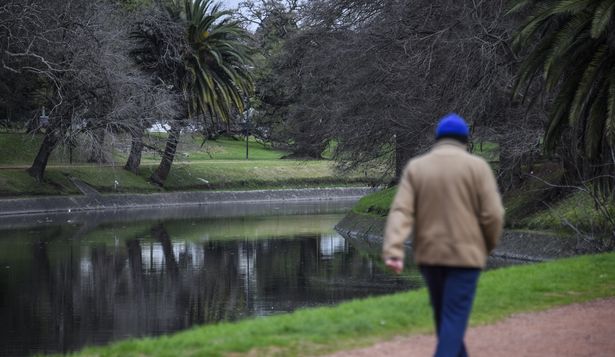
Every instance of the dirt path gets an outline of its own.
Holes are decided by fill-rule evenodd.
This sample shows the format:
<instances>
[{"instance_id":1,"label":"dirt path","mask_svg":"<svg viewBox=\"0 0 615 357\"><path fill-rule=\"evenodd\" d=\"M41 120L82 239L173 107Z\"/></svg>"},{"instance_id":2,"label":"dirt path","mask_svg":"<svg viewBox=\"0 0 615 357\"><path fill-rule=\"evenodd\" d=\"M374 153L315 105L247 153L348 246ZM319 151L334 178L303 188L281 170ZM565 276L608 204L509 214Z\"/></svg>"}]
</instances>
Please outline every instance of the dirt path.
<instances>
[{"instance_id":1,"label":"dirt path","mask_svg":"<svg viewBox=\"0 0 615 357\"><path fill-rule=\"evenodd\" d=\"M538 357L547 356L615 356L615 298L580 304L569 305L541 312L518 314L495 324L471 328L467 331L465 340L469 355L473 357L526 356ZM400 337L362 349L343 351L332 356L336 357L375 357L384 356L425 357L433 355L435 340L433 336L420 335L408 337Z\"/></svg>"}]
</instances>

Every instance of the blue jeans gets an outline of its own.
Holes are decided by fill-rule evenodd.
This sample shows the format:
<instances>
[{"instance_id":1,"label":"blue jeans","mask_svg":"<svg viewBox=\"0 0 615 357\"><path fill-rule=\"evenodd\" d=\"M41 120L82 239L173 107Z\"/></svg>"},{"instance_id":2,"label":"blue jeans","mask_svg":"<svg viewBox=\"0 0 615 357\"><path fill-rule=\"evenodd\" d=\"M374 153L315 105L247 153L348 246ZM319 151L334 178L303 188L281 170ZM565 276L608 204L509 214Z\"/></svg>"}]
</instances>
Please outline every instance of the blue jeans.
<instances>
[{"instance_id":1,"label":"blue jeans","mask_svg":"<svg viewBox=\"0 0 615 357\"><path fill-rule=\"evenodd\" d=\"M420 270L426 282L428 288L435 321L438 340L435 357L466 357L468 354L463 340L470 314L481 269L475 268L460 268L441 266L433 266L421 265Z\"/></svg>"}]
</instances>

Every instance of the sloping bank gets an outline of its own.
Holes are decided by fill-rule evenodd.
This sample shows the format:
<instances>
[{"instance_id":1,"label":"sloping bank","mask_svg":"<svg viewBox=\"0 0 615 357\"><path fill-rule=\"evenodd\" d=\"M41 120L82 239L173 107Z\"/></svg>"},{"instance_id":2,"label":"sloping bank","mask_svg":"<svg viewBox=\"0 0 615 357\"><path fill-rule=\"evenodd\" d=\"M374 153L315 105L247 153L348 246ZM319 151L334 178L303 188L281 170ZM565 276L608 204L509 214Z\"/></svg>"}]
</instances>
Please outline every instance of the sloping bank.
<instances>
[{"instance_id":1,"label":"sloping bank","mask_svg":"<svg viewBox=\"0 0 615 357\"><path fill-rule=\"evenodd\" d=\"M115 194L101 195L94 191L84 191L84 195L4 199L0 200L0 216L9 216L31 214L124 209L151 208L156 207L209 205L223 203L260 202L302 201L332 200L358 198L374 190L369 188L353 187L344 187L342 188L322 188L242 191L207 191L137 194Z\"/></svg>"},{"instance_id":2,"label":"sloping bank","mask_svg":"<svg viewBox=\"0 0 615 357\"><path fill-rule=\"evenodd\" d=\"M506 230L503 235L498 246L492 254L493 257L508 259L528 261L542 261L584 254L601 252L607 250L608 242L600 239L594 239L590 240L583 237L557 234L548 232L517 230ZM341 221L336 226L336 230L346 238L356 240L375 248L381 246L386 217L351 212Z\"/></svg>"},{"instance_id":3,"label":"sloping bank","mask_svg":"<svg viewBox=\"0 0 615 357\"><path fill-rule=\"evenodd\" d=\"M425 288L407 292L346 302L334 307L303 309L293 313L199 327L167 336L127 340L106 346L90 347L73 355L79 356L136 356L303 356L318 355L337 350L360 347L398 335L431 332L434 327ZM474 326L498 321L517 312L538 311L561 305L615 296L615 254L609 253L563 259L546 263L523 265L485 272L481 278L470 324Z\"/></svg>"}]
</instances>

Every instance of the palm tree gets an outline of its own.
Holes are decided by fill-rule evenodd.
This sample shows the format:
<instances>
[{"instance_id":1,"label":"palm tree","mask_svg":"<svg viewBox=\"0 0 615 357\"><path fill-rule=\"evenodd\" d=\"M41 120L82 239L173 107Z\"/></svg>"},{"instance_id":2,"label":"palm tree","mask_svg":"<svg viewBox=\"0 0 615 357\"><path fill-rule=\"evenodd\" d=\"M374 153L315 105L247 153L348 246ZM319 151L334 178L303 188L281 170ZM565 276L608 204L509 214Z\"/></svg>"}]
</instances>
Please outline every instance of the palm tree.
<instances>
[{"instance_id":1,"label":"palm tree","mask_svg":"<svg viewBox=\"0 0 615 357\"><path fill-rule=\"evenodd\" d=\"M511 13L528 13L527 17L513 37L513 47L517 50L532 48L520 67L514 90L515 94L527 94L534 78L541 78L541 92L554 95L545 134L545 148L551 152L560 144L569 148L574 154L577 149L581 152L574 155L586 168L582 175L597 174L595 167L600 167L598 175L612 172L615 161L613 150L615 142L615 0L515 0L511 5ZM588 164L594 164L594 169L589 170ZM608 186L613 186L611 178Z\"/></svg>"},{"instance_id":2,"label":"palm tree","mask_svg":"<svg viewBox=\"0 0 615 357\"><path fill-rule=\"evenodd\" d=\"M171 85L183 97L184 116L172 122L165 150L160 165L150 178L154 182L163 185L169 173L181 132L181 121L188 117L200 117L213 122L230 120L232 112L244 112L244 100L253 90L253 80L250 72L251 58L245 32L238 23L230 18L231 12L220 10L220 3L214 3L210 0L185 0L173 2L167 9L166 21L141 22L134 34L139 44L133 55L142 68L149 69L162 81ZM178 37L177 24L180 24L181 31Z\"/></svg>"}]
</instances>

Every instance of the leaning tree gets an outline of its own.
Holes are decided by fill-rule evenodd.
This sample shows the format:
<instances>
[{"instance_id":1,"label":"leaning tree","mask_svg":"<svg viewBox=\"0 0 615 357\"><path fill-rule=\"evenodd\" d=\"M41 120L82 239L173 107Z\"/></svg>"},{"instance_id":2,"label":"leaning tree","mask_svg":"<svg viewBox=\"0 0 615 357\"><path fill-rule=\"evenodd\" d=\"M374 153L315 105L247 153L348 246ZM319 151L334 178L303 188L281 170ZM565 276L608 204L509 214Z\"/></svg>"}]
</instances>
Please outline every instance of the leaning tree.
<instances>
[{"instance_id":1,"label":"leaning tree","mask_svg":"<svg viewBox=\"0 0 615 357\"><path fill-rule=\"evenodd\" d=\"M243 112L245 98L254 89L250 69L251 61L249 48L246 42L246 34L238 22L230 18L231 12L221 10L221 5L208 0L186 0L174 2L163 9L155 9L153 14L138 23L133 35L138 44L132 55L142 68L155 74L157 78L175 91L182 97L183 107L181 114L169 121L170 128L165 149L159 166L149 178L156 184L163 185L169 173L176 151L183 123L189 118L207 120L212 122L229 121L234 111Z\"/></svg>"}]
</instances>

